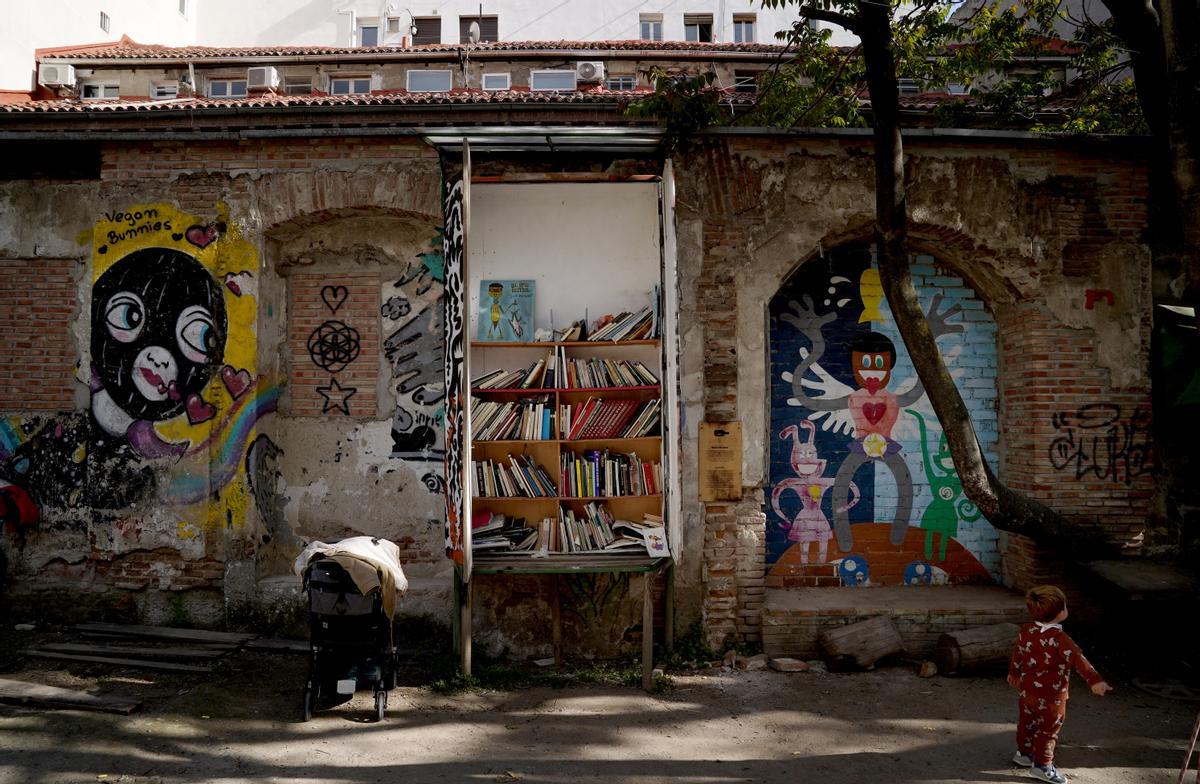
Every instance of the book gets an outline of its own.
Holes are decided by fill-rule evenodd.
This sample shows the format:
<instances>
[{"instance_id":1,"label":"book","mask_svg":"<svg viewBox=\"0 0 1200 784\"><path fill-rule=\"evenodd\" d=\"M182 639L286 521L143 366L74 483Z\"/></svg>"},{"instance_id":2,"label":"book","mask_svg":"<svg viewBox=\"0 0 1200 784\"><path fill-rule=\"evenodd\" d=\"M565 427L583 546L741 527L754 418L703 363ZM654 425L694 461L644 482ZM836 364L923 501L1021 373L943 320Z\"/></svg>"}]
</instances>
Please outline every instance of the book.
<instances>
[{"instance_id":1,"label":"book","mask_svg":"<svg viewBox=\"0 0 1200 784\"><path fill-rule=\"evenodd\" d=\"M477 341L517 342L530 340L533 333L533 319L536 282L532 280L503 280L485 279L480 281L480 292L478 310Z\"/></svg>"}]
</instances>

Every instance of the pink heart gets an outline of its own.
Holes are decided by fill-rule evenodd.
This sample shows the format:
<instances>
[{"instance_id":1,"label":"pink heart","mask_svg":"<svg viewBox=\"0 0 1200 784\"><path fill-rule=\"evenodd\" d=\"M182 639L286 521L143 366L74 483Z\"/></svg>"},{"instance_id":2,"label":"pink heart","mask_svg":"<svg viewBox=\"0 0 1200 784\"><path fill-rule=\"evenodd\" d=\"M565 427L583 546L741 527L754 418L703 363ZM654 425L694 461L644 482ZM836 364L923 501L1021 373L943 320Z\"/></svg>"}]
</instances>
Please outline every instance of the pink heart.
<instances>
[{"instance_id":1,"label":"pink heart","mask_svg":"<svg viewBox=\"0 0 1200 784\"><path fill-rule=\"evenodd\" d=\"M212 419L216 413L216 408L212 405L206 402L198 394L194 393L187 397L185 404L187 417L190 424L195 425Z\"/></svg>"},{"instance_id":2,"label":"pink heart","mask_svg":"<svg viewBox=\"0 0 1200 784\"><path fill-rule=\"evenodd\" d=\"M251 377L247 370L235 371L230 365L225 365L221 370L220 374L223 382L226 388L234 400L241 397L251 385Z\"/></svg>"},{"instance_id":3,"label":"pink heart","mask_svg":"<svg viewBox=\"0 0 1200 784\"><path fill-rule=\"evenodd\" d=\"M878 423L883 417L886 412L886 405L883 403L865 403L862 408L863 413L867 420L873 425Z\"/></svg>"},{"instance_id":4,"label":"pink heart","mask_svg":"<svg viewBox=\"0 0 1200 784\"><path fill-rule=\"evenodd\" d=\"M193 225L186 230L185 235L188 242L201 248L205 247L217 239L220 233L217 226L211 224L207 226Z\"/></svg>"},{"instance_id":5,"label":"pink heart","mask_svg":"<svg viewBox=\"0 0 1200 784\"><path fill-rule=\"evenodd\" d=\"M236 296L240 297L243 294L241 288L238 282L238 278L242 273L226 273L224 277L224 282L227 288Z\"/></svg>"}]
</instances>

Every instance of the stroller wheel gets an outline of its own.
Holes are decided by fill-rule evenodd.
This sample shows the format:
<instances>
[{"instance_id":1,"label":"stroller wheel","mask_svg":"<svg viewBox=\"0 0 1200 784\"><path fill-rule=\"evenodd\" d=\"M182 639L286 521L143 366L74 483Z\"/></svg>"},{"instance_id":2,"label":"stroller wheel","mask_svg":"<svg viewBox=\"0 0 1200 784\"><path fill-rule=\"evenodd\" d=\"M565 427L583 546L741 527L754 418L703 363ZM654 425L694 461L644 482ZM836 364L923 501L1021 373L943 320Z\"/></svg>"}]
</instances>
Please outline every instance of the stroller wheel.
<instances>
[{"instance_id":1,"label":"stroller wheel","mask_svg":"<svg viewBox=\"0 0 1200 784\"><path fill-rule=\"evenodd\" d=\"M302 721L307 722L312 718L315 699L312 689L306 687L303 694L302 717Z\"/></svg>"},{"instance_id":2,"label":"stroller wheel","mask_svg":"<svg viewBox=\"0 0 1200 784\"><path fill-rule=\"evenodd\" d=\"M375 701L376 721L383 721L387 705L387 691L375 691Z\"/></svg>"}]
</instances>

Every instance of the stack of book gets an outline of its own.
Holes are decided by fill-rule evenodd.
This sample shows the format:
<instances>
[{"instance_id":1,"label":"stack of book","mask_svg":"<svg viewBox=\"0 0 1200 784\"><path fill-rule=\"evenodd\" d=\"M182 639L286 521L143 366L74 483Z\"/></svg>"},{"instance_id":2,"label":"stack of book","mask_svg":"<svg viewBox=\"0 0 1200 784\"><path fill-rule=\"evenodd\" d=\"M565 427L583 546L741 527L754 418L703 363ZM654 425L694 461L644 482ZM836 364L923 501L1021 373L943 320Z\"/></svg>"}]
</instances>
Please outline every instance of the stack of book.
<instances>
[{"instance_id":1,"label":"stack of book","mask_svg":"<svg viewBox=\"0 0 1200 784\"><path fill-rule=\"evenodd\" d=\"M483 511L479 511L474 514L472 522L472 552L493 552L532 551L537 543L537 529L527 527L523 519L510 519L504 515Z\"/></svg>"},{"instance_id":2,"label":"stack of book","mask_svg":"<svg viewBox=\"0 0 1200 784\"><path fill-rule=\"evenodd\" d=\"M590 342L609 341L622 341L635 340L654 337L655 318L652 307L648 306L636 312L623 312L610 320L597 326L586 339Z\"/></svg>"},{"instance_id":3,"label":"stack of book","mask_svg":"<svg viewBox=\"0 0 1200 784\"><path fill-rule=\"evenodd\" d=\"M641 361L613 360L593 358L589 359L573 359L566 361L565 388L587 388L653 386L658 384L658 378Z\"/></svg>"},{"instance_id":4,"label":"stack of book","mask_svg":"<svg viewBox=\"0 0 1200 784\"><path fill-rule=\"evenodd\" d=\"M545 358L537 360L526 367L513 370L498 369L484 374L472 380L472 389L477 390L504 389L554 389L559 380L558 369L566 365L565 352L561 347L548 353Z\"/></svg>"},{"instance_id":5,"label":"stack of book","mask_svg":"<svg viewBox=\"0 0 1200 784\"><path fill-rule=\"evenodd\" d=\"M486 460L471 462L475 477L474 497L557 497L557 489L554 482L546 471L528 456L509 456L507 462Z\"/></svg>"},{"instance_id":6,"label":"stack of book","mask_svg":"<svg viewBox=\"0 0 1200 784\"><path fill-rule=\"evenodd\" d=\"M619 438L633 438L652 434L657 430L660 418L661 402L658 398L642 402L625 399L604 400L599 398L590 398L582 404L560 406L559 419L563 438L570 440Z\"/></svg>"},{"instance_id":7,"label":"stack of book","mask_svg":"<svg viewBox=\"0 0 1200 784\"><path fill-rule=\"evenodd\" d=\"M585 451L581 456L569 450L561 454L561 470L563 495L570 497L611 497L655 495L661 485L661 468L659 463L644 462L635 454L593 450Z\"/></svg>"},{"instance_id":8,"label":"stack of book","mask_svg":"<svg viewBox=\"0 0 1200 784\"><path fill-rule=\"evenodd\" d=\"M510 401L472 399L472 417L473 439L482 441L503 440L547 440L555 438L556 428L553 398L549 394Z\"/></svg>"}]
</instances>

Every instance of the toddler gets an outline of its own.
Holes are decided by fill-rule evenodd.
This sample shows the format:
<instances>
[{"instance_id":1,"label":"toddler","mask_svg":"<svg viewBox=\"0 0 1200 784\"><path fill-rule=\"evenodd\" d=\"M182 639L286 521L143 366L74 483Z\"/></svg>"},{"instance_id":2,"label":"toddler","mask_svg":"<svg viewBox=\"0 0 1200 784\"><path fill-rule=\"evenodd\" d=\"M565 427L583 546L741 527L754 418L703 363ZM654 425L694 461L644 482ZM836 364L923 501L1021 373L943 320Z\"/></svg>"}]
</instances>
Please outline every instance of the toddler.
<instances>
[{"instance_id":1,"label":"toddler","mask_svg":"<svg viewBox=\"0 0 1200 784\"><path fill-rule=\"evenodd\" d=\"M1030 768L1029 776L1053 784L1066 784L1067 778L1054 767L1053 758L1057 736L1065 717L1071 668L1075 669L1098 697L1112 689L1088 662L1078 646L1062 629L1061 624L1068 616L1065 594L1055 586L1044 585L1033 588L1026 594L1026 604L1033 622L1022 627L1010 663L1008 683L1019 690L1019 711L1017 727L1017 750L1013 758L1014 763Z\"/></svg>"}]
</instances>

